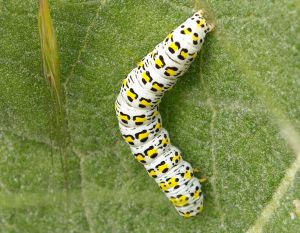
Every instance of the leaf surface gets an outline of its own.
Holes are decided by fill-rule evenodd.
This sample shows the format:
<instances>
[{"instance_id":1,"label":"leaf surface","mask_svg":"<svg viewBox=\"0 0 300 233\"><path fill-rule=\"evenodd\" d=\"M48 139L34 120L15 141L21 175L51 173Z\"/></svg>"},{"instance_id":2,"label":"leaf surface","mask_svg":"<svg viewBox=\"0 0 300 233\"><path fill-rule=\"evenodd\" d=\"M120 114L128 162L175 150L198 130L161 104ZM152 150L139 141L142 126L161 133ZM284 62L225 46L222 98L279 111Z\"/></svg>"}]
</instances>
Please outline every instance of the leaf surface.
<instances>
[{"instance_id":1,"label":"leaf surface","mask_svg":"<svg viewBox=\"0 0 300 233\"><path fill-rule=\"evenodd\" d=\"M296 140L300 132L299 57L300 40L299 15L300 7L298 1L207 1L208 11L216 20L216 31L208 36L201 54L187 73L164 98L160 107L164 126L168 129L173 144L182 150L184 158L201 171L209 180L204 186L205 198L205 210L201 216L190 220L180 218L154 182L134 159L120 135L114 111L114 103L120 88L122 80L137 63L144 56L172 30L185 20L201 2L189 1L93 1L75 0L65 1L53 0L49 2L58 40L62 85L66 95L66 108L70 141L68 158L70 187L67 195L64 190L63 176L56 148L49 138L49 94L42 72L37 16L38 4L34 1L0 0L0 91L0 232L7 232L163 232L245 232L255 226L266 232L297 232L300 226L300 218L292 219L289 214L293 211L293 200L300 199L300 180L299 171L300 142ZM268 216L260 215L267 208L271 210ZM278 189L286 181L286 190ZM292 168L292 178L285 175Z\"/></svg>"}]
</instances>

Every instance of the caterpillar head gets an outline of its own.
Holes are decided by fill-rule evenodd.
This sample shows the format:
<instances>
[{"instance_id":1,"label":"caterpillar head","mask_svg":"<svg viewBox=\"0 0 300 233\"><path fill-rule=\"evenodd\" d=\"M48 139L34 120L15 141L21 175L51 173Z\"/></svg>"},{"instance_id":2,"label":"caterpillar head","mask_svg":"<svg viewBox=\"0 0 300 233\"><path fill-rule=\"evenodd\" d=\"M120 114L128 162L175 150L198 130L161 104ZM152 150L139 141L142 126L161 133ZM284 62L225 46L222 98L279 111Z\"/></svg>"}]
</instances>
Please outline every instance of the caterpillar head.
<instances>
[{"instance_id":1,"label":"caterpillar head","mask_svg":"<svg viewBox=\"0 0 300 233\"><path fill-rule=\"evenodd\" d=\"M214 30L215 26L214 24L210 23L207 22L204 15L205 15L205 12L202 10L197 11L194 15L193 15L191 19L193 20L193 17L197 24L197 27L201 27L204 31L206 33L210 32L210 31Z\"/></svg>"}]
</instances>

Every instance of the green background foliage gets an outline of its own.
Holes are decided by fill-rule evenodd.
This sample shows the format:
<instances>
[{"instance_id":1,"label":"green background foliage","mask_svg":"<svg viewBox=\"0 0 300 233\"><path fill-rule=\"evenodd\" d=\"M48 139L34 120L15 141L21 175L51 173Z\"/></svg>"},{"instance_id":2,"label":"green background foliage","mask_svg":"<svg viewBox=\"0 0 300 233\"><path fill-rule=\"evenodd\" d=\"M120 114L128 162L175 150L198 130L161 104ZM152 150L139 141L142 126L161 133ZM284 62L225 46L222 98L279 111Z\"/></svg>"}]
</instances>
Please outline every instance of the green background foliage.
<instances>
[{"instance_id":1,"label":"green background foliage","mask_svg":"<svg viewBox=\"0 0 300 233\"><path fill-rule=\"evenodd\" d=\"M43 76L37 21L38 2L31 0L0 0L0 164L0 232L218 232L245 232L260 219L263 209L272 206L271 199L282 196L278 208L274 208L269 219L260 225L264 232L297 232L300 227L300 218L291 219L290 214L293 210L293 200L300 199L300 177L297 165L293 170L296 174L288 181L288 188L283 191L277 189L284 180L286 172L300 154L299 141L290 146L289 139L297 137L292 132L300 131L299 58L300 40L299 15L300 7L298 1L207 1L208 13L216 19L216 31L209 36L200 55L188 72L164 98L160 108L164 126L168 129L173 144L182 150L184 158L201 171L209 179L203 188L206 196L204 213L200 216L189 220L180 218L155 183L135 160L120 135L114 111L114 103L120 88L122 80L143 56L147 54L170 31L192 14L193 8L201 6L198 1L131 1L113 1L55 0L49 1L58 39L62 82L65 93L69 138L68 157L69 191L65 193L63 173L57 148L49 139L50 105L51 97ZM286 124L294 126L284 134Z\"/></svg>"}]
</instances>

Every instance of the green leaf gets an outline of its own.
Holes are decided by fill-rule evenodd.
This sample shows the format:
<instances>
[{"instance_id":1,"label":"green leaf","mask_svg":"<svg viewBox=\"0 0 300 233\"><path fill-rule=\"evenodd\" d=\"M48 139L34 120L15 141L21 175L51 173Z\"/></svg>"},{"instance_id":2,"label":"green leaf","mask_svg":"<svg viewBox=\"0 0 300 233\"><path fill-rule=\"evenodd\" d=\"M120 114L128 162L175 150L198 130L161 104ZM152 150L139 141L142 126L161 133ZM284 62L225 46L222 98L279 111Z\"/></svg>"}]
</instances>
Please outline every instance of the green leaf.
<instances>
[{"instance_id":1,"label":"green leaf","mask_svg":"<svg viewBox=\"0 0 300 233\"><path fill-rule=\"evenodd\" d=\"M291 214L295 209L293 202L300 199L300 124L299 91L300 7L298 1L209 1L205 3L196 1L130 1L87 1L79 0L65 1L51 0L49 5L58 40L61 72L61 82L65 96L66 115L70 140L68 147L68 161L69 193L64 193L64 177L57 148L49 139L49 105L50 93L44 80L40 52L38 21L38 1L0 0L0 92L0 232L198 232L255 232L297 232L300 226L299 216L292 220ZM122 80L141 58L154 48L168 33L192 14L193 9L203 5L216 23L216 30L208 36L200 56L173 89L165 95L160 108L164 126L168 129L173 144L180 148L185 159L201 171L209 180L204 186L205 198L205 210L201 216L188 220L180 218L155 183L135 160L121 137L114 111L114 103L120 88Z\"/></svg>"}]
</instances>

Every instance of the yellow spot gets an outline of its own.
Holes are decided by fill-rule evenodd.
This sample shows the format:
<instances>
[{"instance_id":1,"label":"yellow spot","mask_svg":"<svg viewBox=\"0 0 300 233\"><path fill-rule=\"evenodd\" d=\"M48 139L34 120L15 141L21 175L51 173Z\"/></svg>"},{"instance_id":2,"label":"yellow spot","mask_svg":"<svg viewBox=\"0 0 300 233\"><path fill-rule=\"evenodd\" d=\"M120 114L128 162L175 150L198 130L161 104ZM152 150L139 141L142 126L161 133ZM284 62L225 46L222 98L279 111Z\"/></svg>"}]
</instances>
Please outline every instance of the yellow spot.
<instances>
[{"instance_id":1,"label":"yellow spot","mask_svg":"<svg viewBox=\"0 0 300 233\"><path fill-rule=\"evenodd\" d=\"M126 142L129 143L133 143L134 141L132 136L126 136L125 139Z\"/></svg>"},{"instance_id":2,"label":"yellow spot","mask_svg":"<svg viewBox=\"0 0 300 233\"><path fill-rule=\"evenodd\" d=\"M186 171L184 175L184 178L188 180L192 178L192 173L190 171Z\"/></svg>"},{"instance_id":3,"label":"yellow spot","mask_svg":"<svg viewBox=\"0 0 300 233\"><path fill-rule=\"evenodd\" d=\"M169 144L169 142L168 138L163 138L162 140L162 144L165 145Z\"/></svg>"},{"instance_id":4,"label":"yellow spot","mask_svg":"<svg viewBox=\"0 0 300 233\"><path fill-rule=\"evenodd\" d=\"M161 128L161 124L159 123L156 124L154 129L156 130Z\"/></svg>"},{"instance_id":5,"label":"yellow spot","mask_svg":"<svg viewBox=\"0 0 300 233\"><path fill-rule=\"evenodd\" d=\"M119 119L124 121L128 122L129 118L127 115L120 114L119 117Z\"/></svg>"},{"instance_id":6,"label":"yellow spot","mask_svg":"<svg viewBox=\"0 0 300 233\"><path fill-rule=\"evenodd\" d=\"M144 133L140 133L138 136L138 139L141 141L149 136L149 132L148 131Z\"/></svg>"},{"instance_id":7,"label":"yellow spot","mask_svg":"<svg viewBox=\"0 0 300 233\"><path fill-rule=\"evenodd\" d=\"M170 199L173 204L178 207L181 207L187 204L188 202L188 197L183 195L183 196L178 197L180 198L175 198L173 197Z\"/></svg>"},{"instance_id":8,"label":"yellow spot","mask_svg":"<svg viewBox=\"0 0 300 233\"><path fill-rule=\"evenodd\" d=\"M188 56L188 53L184 51L181 51L180 54L185 60Z\"/></svg>"},{"instance_id":9,"label":"yellow spot","mask_svg":"<svg viewBox=\"0 0 300 233\"><path fill-rule=\"evenodd\" d=\"M128 97L132 97L130 98L134 100L137 98L137 95L134 93L130 91L132 90L128 90L126 93Z\"/></svg>"},{"instance_id":10,"label":"yellow spot","mask_svg":"<svg viewBox=\"0 0 300 233\"><path fill-rule=\"evenodd\" d=\"M143 81L144 79L147 83L151 81L150 77L148 76L146 72L143 72L142 75Z\"/></svg>"},{"instance_id":11,"label":"yellow spot","mask_svg":"<svg viewBox=\"0 0 300 233\"><path fill-rule=\"evenodd\" d=\"M137 116L135 119L136 124L137 123L141 123L145 122L146 118L147 117L141 117Z\"/></svg>"},{"instance_id":12,"label":"yellow spot","mask_svg":"<svg viewBox=\"0 0 300 233\"><path fill-rule=\"evenodd\" d=\"M193 35L192 38L193 41L197 41L199 37L200 36L197 36Z\"/></svg>"},{"instance_id":13,"label":"yellow spot","mask_svg":"<svg viewBox=\"0 0 300 233\"><path fill-rule=\"evenodd\" d=\"M201 27L206 24L204 23L207 22L203 19L202 18L198 24L197 22L197 27Z\"/></svg>"},{"instance_id":14,"label":"yellow spot","mask_svg":"<svg viewBox=\"0 0 300 233\"><path fill-rule=\"evenodd\" d=\"M158 169L158 170L161 174L164 170L169 168L167 163L164 164L159 166Z\"/></svg>"},{"instance_id":15,"label":"yellow spot","mask_svg":"<svg viewBox=\"0 0 300 233\"><path fill-rule=\"evenodd\" d=\"M164 182L160 183L160 188L164 191L165 191L178 185L178 182L177 182L175 177L174 177L170 179L166 182Z\"/></svg>"},{"instance_id":16,"label":"yellow spot","mask_svg":"<svg viewBox=\"0 0 300 233\"><path fill-rule=\"evenodd\" d=\"M157 149L155 148L152 149L147 151L147 156L151 157L152 156L157 153Z\"/></svg>"},{"instance_id":17,"label":"yellow spot","mask_svg":"<svg viewBox=\"0 0 300 233\"><path fill-rule=\"evenodd\" d=\"M195 199L197 199L200 195L201 190L199 189L200 190L196 190L193 197Z\"/></svg>"},{"instance_id":18,"label":"yellow spot","mask_svg":"<svg viewBox=\"0 0 300 233\"><path fill-rule=\"evenodd\" d=\"M153 177L158 175L156 173L153 169L149 172L149 175Z\"/></svg>"},{"instance_id":19,"label":"yellow spot","mask_svg":"<svg viewBox=\"0 0 300 233\"><path fill-rule=\"evenodd\" d=\"M155 58L155 64L160 68L162 68L164 64L163 63L161 59L157 58L156 60Z\"/></svg>"},{"instance_id":20,"label":"yellow spot","mask_svg":"<svg viewBox=\"0 0 300 233\"><path fill-rule=\"evenodd\" d=\"M181 160L181 158L180 154L175 155L177 154L175 154L173 158L172 156L172 160L173 162Z\"/></svg>"},{"instance_id":21,"label":"yellow spot","mask_svg":"<svg viewBox=\"0 0 300 233\"><path fill-rule=\"evenodd\" d=\"M185 32L183 33L187 35L191 33L191 31L189 31L186 27L183 31Z\"/></svg>"},{"instance_id":22,"label":"yellow spot","mask_svg":"<svg viewBox=\"0 0 300 233\"><path fill-rule=\"evenodd\" d=\"M175 42L172 42L169 46L173 51L174 49L174 53L175 52L179 49L177 45L176 46Z\"/></svg>"},{"instance_id":23,"label":"yellow spot","mask_svg":"<svg viewBox=\"0 0 300 233\"><path fill-rule=\"evenodd\" d=\"M141 100L140 103L140 105L146 106L146 107L150 106L150 103L149 102L145 100Z\"/></svg>"},{"instance_id":24,"label":"yellow spot","mask_svg":"<svg viewBox=\"0 0 300 233\"><path fill-rule=\"evenodd\" d=\"M167 68L166 71L170 76L174 76L176 73L177 72L169 68Z\"/></svg>"},{"instance_id":25,"label":"yellow spot","mask_svg":"<svg viewBox=\"0 0 300 233\"><path fill-rule=\"evenodd\" d=\"M145 162L144 157L143 158L142 154L138 154L134 157L140 162Z\"/></svg>"},{"instance_id":26,"label":"yellow spot","mask_svg":"<svg viewBox=\"0 0 300 233\"><path fill-rule=\"evenodd\" d=\"M158 111L156 111L151 115L154 117L156 117L158 115Z\"/></svg>"},{"instance_id":27,"label":"yellow spot","mask_svg":"<svg viewBox=\"0 0 300 233\"><path fill-rule=\"evenodd\" d=\"M159 92L163 91L162 90L162 87L161 87L156 83L152 85L152 89L153 88Z\"/></svg>"}]
</instances>

